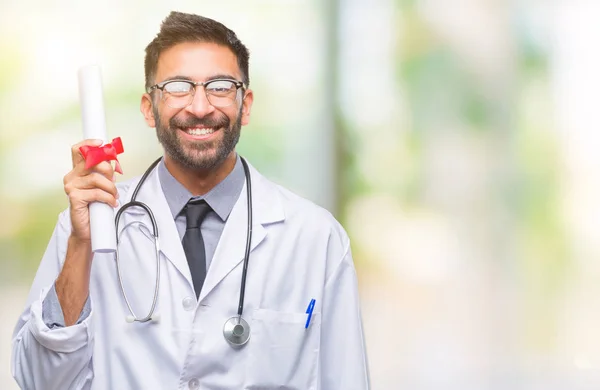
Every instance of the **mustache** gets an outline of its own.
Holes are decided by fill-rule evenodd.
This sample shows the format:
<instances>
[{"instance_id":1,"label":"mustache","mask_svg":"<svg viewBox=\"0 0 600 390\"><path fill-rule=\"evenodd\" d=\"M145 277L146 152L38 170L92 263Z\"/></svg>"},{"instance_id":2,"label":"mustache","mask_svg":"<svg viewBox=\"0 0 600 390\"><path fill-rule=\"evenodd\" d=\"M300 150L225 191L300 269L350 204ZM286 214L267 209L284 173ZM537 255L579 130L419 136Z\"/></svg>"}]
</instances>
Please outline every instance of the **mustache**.
<instances>
[{"instance_id":1,"label":"mustache","mask_svg":"<svg viewBox=\"0 0 600 390\"><path fill-rule=\"evenodd\" d=\"M230 119L224 115L220 117L203 117L205 118L192 117L181 119L177 117L172 117L169 121L169 128L180 128L201 127L199 126L214 128L228 128L230 124Z\"/></svg>"}]
</instances>

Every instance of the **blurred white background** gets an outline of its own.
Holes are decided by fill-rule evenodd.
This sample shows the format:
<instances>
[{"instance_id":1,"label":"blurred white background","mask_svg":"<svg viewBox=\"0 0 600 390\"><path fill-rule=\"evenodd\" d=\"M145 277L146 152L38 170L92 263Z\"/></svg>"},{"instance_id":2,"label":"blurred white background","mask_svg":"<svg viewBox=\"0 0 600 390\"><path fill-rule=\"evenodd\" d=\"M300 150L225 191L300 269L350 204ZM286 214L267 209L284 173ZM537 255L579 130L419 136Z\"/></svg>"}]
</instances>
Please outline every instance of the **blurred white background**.
<instances>
[{"instance_id":1,"label":"blurred white background","mask_svg":"<svg viewBox=\"0 0 600 390\"><path fill-rule=\"evenodd\" d=\"M61 179L70 167L69 147L81 138L76 69L92 61L102 65L109 137L122 136L126 150L121 160L127 178L138 174L161 153L153 130L146 127L138 107L143 88L143 50L158 31L161 20L173 9L215 18L234 30L251 51L250 76L255 99L251 124L244 129L239 151L267 176L334 212L350 233L358 270L373 389L600 389L600 289L600 152L599 121L600 59L600 1L376 0L140 1L88 3L74 1L0 0L0 307L0 389L17 388L10 376L10 337L58 213L67 206Z\"/></svg>"}]
</instances>

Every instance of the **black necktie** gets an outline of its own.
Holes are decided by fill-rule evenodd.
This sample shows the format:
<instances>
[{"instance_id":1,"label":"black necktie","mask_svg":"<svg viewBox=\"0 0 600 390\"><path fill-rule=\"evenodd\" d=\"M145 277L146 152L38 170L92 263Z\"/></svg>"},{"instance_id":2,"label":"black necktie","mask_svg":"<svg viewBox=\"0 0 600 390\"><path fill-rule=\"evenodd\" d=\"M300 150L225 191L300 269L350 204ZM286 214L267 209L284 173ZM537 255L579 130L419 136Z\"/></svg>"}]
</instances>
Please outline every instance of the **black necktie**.
<instances>
[{"instance_id":1,"label":"black necktie","mask_svg":"<svg viewBox=\"0 0 600 390\"><path fill-rule=\"evenodd\" d=\"M207 273L206 264L206 255L204 241L202 236L200 227L207 214L211 209L209 205L203 200L192 202L191 200L186 206L186 230L182 242L192 277L194 289L198 299Z\"/></svg>"}]
</instances>

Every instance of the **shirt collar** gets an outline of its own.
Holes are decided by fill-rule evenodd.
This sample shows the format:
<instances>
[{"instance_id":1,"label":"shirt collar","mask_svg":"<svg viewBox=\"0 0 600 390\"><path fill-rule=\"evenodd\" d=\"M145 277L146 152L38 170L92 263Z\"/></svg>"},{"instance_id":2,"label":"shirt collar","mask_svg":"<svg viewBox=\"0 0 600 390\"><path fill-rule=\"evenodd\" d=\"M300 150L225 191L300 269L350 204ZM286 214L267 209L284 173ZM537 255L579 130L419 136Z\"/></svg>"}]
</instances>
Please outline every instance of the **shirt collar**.
<instances>
[{"instance_id":1,"label":"shirt collar","mask_svg":"<svg viewBox=\"0 0 600 390\"><path fill-rule=\"evenodd\" d=\"M244 184L245 176L239 155L236 155L236 162L234 168L225 178L206 194L195 197L179 182L173 176L168 170L164 164L163 159L158 166L158 175L162 189L174 219L175 219L190 199L198 200L204 199L220 218L225 223L234 206L238 199Z\"/></svg>"}]
</instances>

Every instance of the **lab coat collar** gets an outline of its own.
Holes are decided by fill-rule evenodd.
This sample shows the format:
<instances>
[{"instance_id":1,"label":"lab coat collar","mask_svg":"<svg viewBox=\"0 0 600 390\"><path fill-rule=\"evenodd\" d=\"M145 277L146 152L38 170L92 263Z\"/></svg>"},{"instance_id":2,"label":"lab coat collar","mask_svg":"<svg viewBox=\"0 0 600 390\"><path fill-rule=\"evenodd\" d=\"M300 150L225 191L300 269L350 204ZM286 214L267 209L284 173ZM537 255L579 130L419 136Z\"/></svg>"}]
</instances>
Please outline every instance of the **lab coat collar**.
<instances>
[{"instance_id":1,"label":"lab coat collar","mask_svg":"<svg viewBox=\"0 0 600 390\"><path fill-rule=\"evenodd\" d=\"M243 261L245 252L247 228L247 208L246 183L226 223L207 274L199 299L201 301L238 265ZM189 282L193 286L190 271L176 226L168 204L161 187L157 171L155 168L140 189L136 200L146 203L154 214L159 231L159 239L160 249L163 254ZM276 186L259 173L252 165L248 164L250 172L252 190L253 212L252 236L250 262L252 261L252 252L267 235L267 229L263 226L283 221L285 217L282 203ZM132 181L129 187L125 202L129 201L140 178ZM142 213L138 208L130 208L125 212L129 214Z\"/></svg>"},{"instance_id":2,"label":"lab coat collar","mask_svg":"<svg viewBox=\"0 0 600 390\"><path fill-rule=\"evenodd\" d=\"M237 266L244 261L247 236L247 195L246 184L244 184L240 196L233 209L225 226L206 277L199 299L201 301ZM252 236L250 258L250 264L252 260L252 252L263 240L267 234L266 225L283 221L285 216L278 189L248 163L251 179L253 211Z\"/></svg>"}]
</instances>

